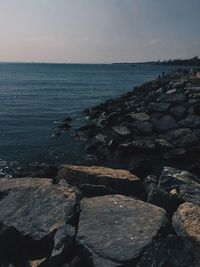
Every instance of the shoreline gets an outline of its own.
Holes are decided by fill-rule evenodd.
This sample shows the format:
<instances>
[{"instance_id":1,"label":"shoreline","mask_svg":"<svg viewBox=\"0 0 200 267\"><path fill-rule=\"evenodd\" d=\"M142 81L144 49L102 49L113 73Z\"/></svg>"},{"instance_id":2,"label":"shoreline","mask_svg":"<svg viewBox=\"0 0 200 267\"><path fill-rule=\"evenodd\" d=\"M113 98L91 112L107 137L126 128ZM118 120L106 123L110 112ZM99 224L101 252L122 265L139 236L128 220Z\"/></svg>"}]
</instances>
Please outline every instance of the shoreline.
<instances>
[{"instance_id":1,"label":"shoreline","mask_svg":"<svg viewBox=\"0 0 200 267\"><path fill-rule=\"evenodd\" d=\"M154 266L187 267L199 267L200 257L200 161L199 157L200 141L200 79L195 78L194 73L184 70L166 75L153 81L148 82L113 100L108 100L104 103L85 111L89 119L87 124L76 130L75 135L81 138L87 138L88 152L101 161L98 166L79 166L72 165L50 166L46 169L27 171L18 178L0 178L0 262L3 266L22 267L120 267L150 267ZM105 167L105 161L113 158L117 162L126 159L127 167L122 169ZM72 121L68 117L64 123Z\"/></svg>"}]
</instances>

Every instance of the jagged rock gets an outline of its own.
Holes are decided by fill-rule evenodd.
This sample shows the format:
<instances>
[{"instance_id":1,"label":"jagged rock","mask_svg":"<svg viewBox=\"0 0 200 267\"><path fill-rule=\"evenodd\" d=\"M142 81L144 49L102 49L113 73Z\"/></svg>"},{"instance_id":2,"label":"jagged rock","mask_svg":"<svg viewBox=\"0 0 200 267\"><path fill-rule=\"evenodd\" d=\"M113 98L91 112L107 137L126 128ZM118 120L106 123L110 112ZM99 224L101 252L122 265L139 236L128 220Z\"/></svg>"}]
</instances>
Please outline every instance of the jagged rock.
<instances>
[{"instance_id":1,"label":"jagged rock","mask_svg":"<svg viewBox=\"0 0 200 267\"><path fill-rule=\"evenodd\" d=\"M186 171L177 169L170 167L164 167L162 172L159 178L158 187L159 187L169 192L173 189L179 188L182 184L195 184L200 182L200 178L197 177Z\"/></svg>"},{"instance_id":2,"label":"jagged rock","mask_svg":"<svg viewBox=\"0 0 200 267\"><path fill-rule=\"evenodd\" d=\"M60 226L71 221L75 212L76 198L76 193L72 188L66 185L53 185L50 179L24 178L18 179L0 179L0 223L1 227L0 242L1 250L12 251L14 247L14 253L16 248L25 251L30 259L34 259L46 257L50 255L53 248L53 238L55 233Z\"/></svg>"},{"instance_id":3,"label":"jagged rock","mask_svg":"<svg viewBox=\"0 0 200 267\"><path fill-rule=\"evenodd\" d=\"M113 267L124 266L130 266L134 265L136 260L141 254L145 247L151 244L153 240L158 234L161 229L167 222L164 210L150 204L130 198L119 195L114 195L112 196L108 196L85 199L81 200L81 212L79 225L77 235L78 248L79 254L83 262L88 266L98 267L107 266Z\"/></svg>"},{"instance_id":4,"label":"jagged rock","mask_svg":"<svg viewBox=\"0 0 200 267\"><path fill-rule=\"evenodd\" d=\"M192 128L200 128L200 116L193 115L189 115L188 117L178 123L183 127Z\"/></svg>"},{"instance_id":5,"label":"jagged rock","mask_svg":"<svg viewBox=\"0 0 200 267\"><path fill-rule=\"evenodd\" d=\"M102 185L106 186L119 193L127 195L131 195L142 196L142 189L140 179L136 176L126 170L114 169L104 167L96 166L81 166L67 165L63 165L59 171L58 176L62 179L64 179L70 184L78 187L84 184L97 185Z\"/></svg>"},{"instance_id":6,"label":"jagged rock","mask_svg":"<svg viewBox=\"0 0 200 267\"><path fill-rule=\"evenodd\" d=\"M184 116L186 112L186 108L183 106L174 106L176 107L172 107L170 110L171 115L177 120L179 120Z\"/></svg>"},{"instance_id":7,"label":"jagged rock","mask_svg":"<svg viewBox=\"0 0 200 267\"><path fill-rule=\"evenodd\" d=\"M145 250L142 257L139 261L139 263L135 266L140 267L199 267L200 258L198 249L196 249L189 243L184 238L178 237L174 235L170 235L165 238L164 237L154 241L152 246Z\"/></svg>"},{"instance_id":8,"label":"jagged rock","mask_svg":"<svg viewBox=\"0 0 200 267\"><path fill-rule=\"evenodd\" d=\"M178 124L176 122L170 115L167 115L165 116L156 122L154 122L154 125L156 129L160 132L163 132L171 130L178 128Z\"/></svg>"},{"instance_id":9,"label":"jagged rock","mask_svg":"<svg viewBox=\"0 0 200 267\"><path fill-rule=\"evenodd\" d=\"M174 214L173 219L173 225L175 230L178 235L188 239L190 241L195 245L198 245L200 248L200 226L199 228L200 222L200 206L192 203L186 202L179 206L179 207L176 213Z\"/></svg>"}]
</instances>

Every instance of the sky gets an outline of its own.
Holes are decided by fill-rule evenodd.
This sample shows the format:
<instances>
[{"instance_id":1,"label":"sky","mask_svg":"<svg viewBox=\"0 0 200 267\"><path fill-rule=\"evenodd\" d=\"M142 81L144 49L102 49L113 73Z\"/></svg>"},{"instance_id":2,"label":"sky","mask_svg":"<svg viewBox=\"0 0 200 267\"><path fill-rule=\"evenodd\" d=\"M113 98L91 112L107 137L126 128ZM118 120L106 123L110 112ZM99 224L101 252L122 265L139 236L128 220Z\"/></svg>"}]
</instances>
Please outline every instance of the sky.
<instances>
[{"instance_id":1,"label":"sky","mask_svg":"<svg viewBox=\"0 0 200 267\"><path fill-rule=\"evenodd\" d=\"M100 63L123 62L140 62L154 60L160 60L174 58L189 58L195 56L200 56L200 0L0 0L0 61L13 62L54 62L77 63Z\"/></svg>"}]
</instances>

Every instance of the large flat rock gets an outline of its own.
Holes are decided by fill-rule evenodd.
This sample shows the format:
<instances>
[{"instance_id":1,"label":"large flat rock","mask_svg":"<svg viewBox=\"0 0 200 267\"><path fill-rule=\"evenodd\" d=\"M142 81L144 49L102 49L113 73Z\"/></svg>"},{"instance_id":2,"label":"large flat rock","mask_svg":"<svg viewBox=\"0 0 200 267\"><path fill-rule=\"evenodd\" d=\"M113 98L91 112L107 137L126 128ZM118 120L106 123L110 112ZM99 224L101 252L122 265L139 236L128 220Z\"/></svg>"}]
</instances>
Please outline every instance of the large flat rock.
<instances>
[{"instance_id":1,"label":"large flat rock","mask_svg":"<svg viewBox=\"0 0 200 267\"><path fill-rule=\"evenodd\" d=\"M24 178L18 179L0 179L0 231L1 229L0 238L0 248L9 249L16 243L33 259L38 257L41 258L49 255L49 254L53 248L53 237L59 227L71 220L74 214L74 208L76 204L76 194L72 188L67 185L53 185L50 179ZM8 235L10 239L8 240Z\"/></svg>"},{"instance_id":2,"label":"large flat rock","mask_svg":"<svg viewBox=\"0 0 200 267\"><path fill-rule=\"evenodd\" d=\"M63 165L59 171L58 175L61 179L65 179L70 185L79 186L84 184L99 185L103 185L111 188L121 194L127 195L131 195L142 196L142 191L141 182L139 178L127 170L115 169L97 166L81 166L67 165Z\"/></svg>"},{"instance_id":3,"label":"large flat rock","mask_svg":"<svg viewBox=\"0 0 200 267\"><path fill-rule=\"evenodd\" d=\"M197 244L200 248L200 206L192 203L187 202L181 205L180 205L176 213L174 214L173 219L173 225L177 234L180 236L187 238L194 244Z\"/></svg>"},{"instance_id":4,"label":"large flat rock","mask_svg":"<svg viewBox=\"0 0 200 267\"><path fill-rule=\"evenodd\" d=\"M136 260L146 246L150 245L152 241L157 235L159 231L166 222L166 218L165 211L162 209L147 203L131 198L119 195L114 195L110 196L106 196L81 200L81 213L77 235L78 249L80 255L88 267L91 266L100 267L104 266L108 267L127 266L131 266L128 264L134 264Z\"/></svg>"}]
</instances>

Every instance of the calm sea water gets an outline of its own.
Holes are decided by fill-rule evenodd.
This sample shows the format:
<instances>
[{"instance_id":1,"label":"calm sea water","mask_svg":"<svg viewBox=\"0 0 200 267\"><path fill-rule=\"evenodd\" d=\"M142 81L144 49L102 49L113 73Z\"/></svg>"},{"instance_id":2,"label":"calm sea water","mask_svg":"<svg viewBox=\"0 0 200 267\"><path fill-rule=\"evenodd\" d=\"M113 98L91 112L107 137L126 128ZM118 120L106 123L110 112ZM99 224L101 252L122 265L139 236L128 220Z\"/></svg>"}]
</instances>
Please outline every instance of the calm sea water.
<instances>
[{"instance_id":1,"label":"calm sea water","mask_svg":"<svg viewBox=\"0 0 200 267\"><path fill-rule=\"evenodd\" d=\"M91 107L106 100L120 95L130 90L135 86L147 81L155 78L164 71L167 72L171 71L175 67L144 65L137 65L133 66L126 64L102 65L57 64L10 64L2 63L0 66L0 175L7 172L11 172L13 167L20 166L29 163L39 164L44 163L48 164L68 162L69 163L79 163L87 159L80 144L71 142L69 137L74 129L80 126L85 121L82 112L86 108ZM58 122L63 120L67 115L74 119L71 130L62 136L55 136L54 133Z\"/></svg>"}]
</instances>

